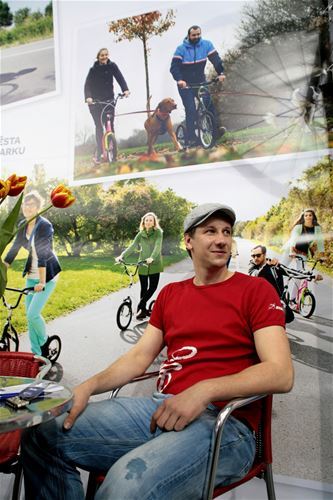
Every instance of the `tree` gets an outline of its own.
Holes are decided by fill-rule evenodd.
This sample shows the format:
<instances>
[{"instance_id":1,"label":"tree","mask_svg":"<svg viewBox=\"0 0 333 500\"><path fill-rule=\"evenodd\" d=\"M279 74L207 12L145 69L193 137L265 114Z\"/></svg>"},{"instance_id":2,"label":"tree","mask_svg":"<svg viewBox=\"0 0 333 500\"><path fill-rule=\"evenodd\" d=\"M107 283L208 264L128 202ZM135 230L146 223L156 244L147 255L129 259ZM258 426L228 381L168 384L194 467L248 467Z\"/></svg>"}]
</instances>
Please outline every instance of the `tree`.
<instances>
[{"instance_id":1,"label":"tree","mask_svg":"<svg viewBox=\"0 0 333 500\"><path fill-rule=\"evenodd\" d=\"M149 80L148 55L150 50L148 46L148 40L154 36L160 36L171 27L175 24L173 10L169 9L164 19L159 11L155 11L115 21L109 23L109 31L116 35L116 43L125 40L131 41L139 38L143 42L145 72L146 78L146 93L147 111L149 108L150 93Z\"/></svg>"},{"instance_id":2,"label":"tree","mask_svg":"<svg viewBox=\"0 0 333 500\"><path fill-rule=\"evenodd\" d=\"M256 4L250 3L245 5L242 14L242 18L238 32L238 38L240 39L242 46L250 47L263 41L269 41L273 36L288 32L296 32L310 28L314 19L322 15L324 0L257 0Z\"/></svg>"},{"instance_id":3,"label":"tree","mask_svg":"<svg viewBox=\"0 0 333 500\"><path fill-rule=\"evenodd\" d=\"M9 26L12 24L13 16L11 12L7 2L0 1L0 27Z\"/></svg>"},{"instance_id":4,"label":"tree","mask_svg":"<svg viewBox=\"0 0 333 500\"><path fill-rule=\"evenodd\" d=\"M83 186L71 189L76 198L76 202L66 210L66 214L58 210L54 210L49 217L53 224L56 237L60 244L67 254L75 257L79 257L83 251L92 252L102 244L108 237L106 228L101 215L103 212L103 194L101 186L97 185Z\"/></svg>"},{"instance_id":5,"label":"tree","mask_svg":"<svg viewBox=\"0 0 333 500\"><path fill-rule=\"evenodd\" d=\"M52 16L53 14L53 12L52 1L50 1L45 8L45 12L44 10L45 16Z\"/></svg>"},{"instance_id":6,"label":"tree","mask_svg":"<svg viewBox=\"0 0 333 500\"><path fill-rule=\"evenodd\" d=\"M24 23L28 18L30 14L30 10L28 7L24 7L26 8L19 9L15 12L14 17L14 21L15 25L20 25Z\"/></svg>"}]
</instances>

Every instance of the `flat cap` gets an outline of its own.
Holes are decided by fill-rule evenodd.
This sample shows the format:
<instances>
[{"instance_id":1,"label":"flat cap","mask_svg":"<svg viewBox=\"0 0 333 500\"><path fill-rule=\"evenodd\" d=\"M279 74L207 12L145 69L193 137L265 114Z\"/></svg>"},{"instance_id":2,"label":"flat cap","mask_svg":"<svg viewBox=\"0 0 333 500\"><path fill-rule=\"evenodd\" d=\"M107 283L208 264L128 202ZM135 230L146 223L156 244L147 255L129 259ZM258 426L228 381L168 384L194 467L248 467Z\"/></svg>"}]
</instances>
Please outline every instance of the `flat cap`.
<instances>
[{"instance_id":1,"label":"flat cap","mask_svg":"<svg viewBox=\"0 0 333 500\"><path fill-rule=\"evenodd\" d=\"M199 225L211 216L218 212L227 217L233 227L236 219L236 215L233 209L229 206L218 203L207 203L198 206L191 211L186 217L184 223L184 233L188 232L191 229Z\"/></svg>"}]
</instances>

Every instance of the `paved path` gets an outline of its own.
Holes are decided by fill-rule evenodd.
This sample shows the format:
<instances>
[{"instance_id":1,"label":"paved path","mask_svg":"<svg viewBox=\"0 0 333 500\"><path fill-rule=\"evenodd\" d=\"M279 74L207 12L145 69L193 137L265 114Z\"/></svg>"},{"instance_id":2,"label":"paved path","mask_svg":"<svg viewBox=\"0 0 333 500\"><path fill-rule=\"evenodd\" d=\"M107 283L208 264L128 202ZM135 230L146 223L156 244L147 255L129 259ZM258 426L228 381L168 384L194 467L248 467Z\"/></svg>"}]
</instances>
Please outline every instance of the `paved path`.
<instances>
[{"instance_id":1,"label":"paved path","mask_svg":"<svg viewBox=\"0 0 333 500\"><path fill-rule=\"evenodd\" d=\"M4 49L1 50L1 56L0 93L2 105L8 104L44 94L55 90L55 66L54 43L53 37L47 39Z\"/></svg>"}]
</instances>

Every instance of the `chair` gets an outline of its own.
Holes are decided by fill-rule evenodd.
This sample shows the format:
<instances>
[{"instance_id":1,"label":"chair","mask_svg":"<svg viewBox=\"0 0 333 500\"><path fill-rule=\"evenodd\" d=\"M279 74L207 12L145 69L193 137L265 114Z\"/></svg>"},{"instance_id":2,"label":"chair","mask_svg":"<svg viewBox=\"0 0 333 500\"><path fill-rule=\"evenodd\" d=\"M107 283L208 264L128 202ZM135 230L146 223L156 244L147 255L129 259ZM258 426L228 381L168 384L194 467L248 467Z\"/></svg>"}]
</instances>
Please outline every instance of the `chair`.
<instances>
[{"instance_id":1,"label":"chair","mask_svg":"<svg viewBox=\"0 0 333 500\"><path fill-rule=\"evenodd\" d=\"M0 351L0 376L13 376L34 378L41 379L47 374L51 367L51 363L48 359L32 354L34 353ZM12 500L16 500L19 496L22 473L22 467L19 458L19 451L21 430L0 434L0 472L7 474L15 474L12 497Z\"/></svg>"},{"instance_id":2,"label":"chair","mask_svg":"<svg viewBox=\"0 0 333 500\"><path fill-rule=\"evenodd\" d=\"M272 395L267 395L263 394L245 398L239 398L231 400L218 414L214 430L214 441L211 462L209 469L204 500L211 500L244 483L255 477L263 478L265 480L268 500L276 500L275 493L272 469L271 423L272 413ZM254 462L248 474L241 480L226 486L220 486L214 487L220 449L220 444L225 424L228 418L232 413L236 409L251 403L262 398L262 416L256 438L256 453ZM90 472L89 476L85 500L93 500L96 491L102 482L104 478L103 472L97 473ZM132 380L130 383L139 382L157 376L159 372L149 372ZM110 398L116 397L121 389L121 387L111 392Z\"/></svg>"}]
</instances>

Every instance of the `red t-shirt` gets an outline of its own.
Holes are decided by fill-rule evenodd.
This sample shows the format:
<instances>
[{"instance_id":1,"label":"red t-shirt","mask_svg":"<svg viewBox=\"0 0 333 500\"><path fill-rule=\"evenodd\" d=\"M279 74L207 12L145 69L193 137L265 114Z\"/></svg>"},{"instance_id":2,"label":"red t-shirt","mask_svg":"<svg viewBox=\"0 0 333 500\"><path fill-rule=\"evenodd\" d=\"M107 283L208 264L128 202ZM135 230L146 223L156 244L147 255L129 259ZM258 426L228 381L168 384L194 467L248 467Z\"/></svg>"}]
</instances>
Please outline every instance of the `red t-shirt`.
<instances>
[{"instance_id":1,"label":"red t-shirt","mask_svg":"<svg viewBox=\"0 0 333 500\"><path fill-rule=\"evenodd\" d=\"M264 279L236 273L226 281L214 284L199 286L194 285L193 278L187 280L166 285L161 291L156 301L150 320L152 325L163 331L165 344L168 352L168 359L161 366L157 385L158 391L170 394L177 394L201 380L233 374L259 362L254 343L253 332L262 328L275 325L285 326L285 315L280 300L274 288ZM246 420L255 430L259 421L261 404L259 401L235 411L234 416ZM227 402L214 402L218 407L223 407Z\"/></svg>"}]
</instances>

